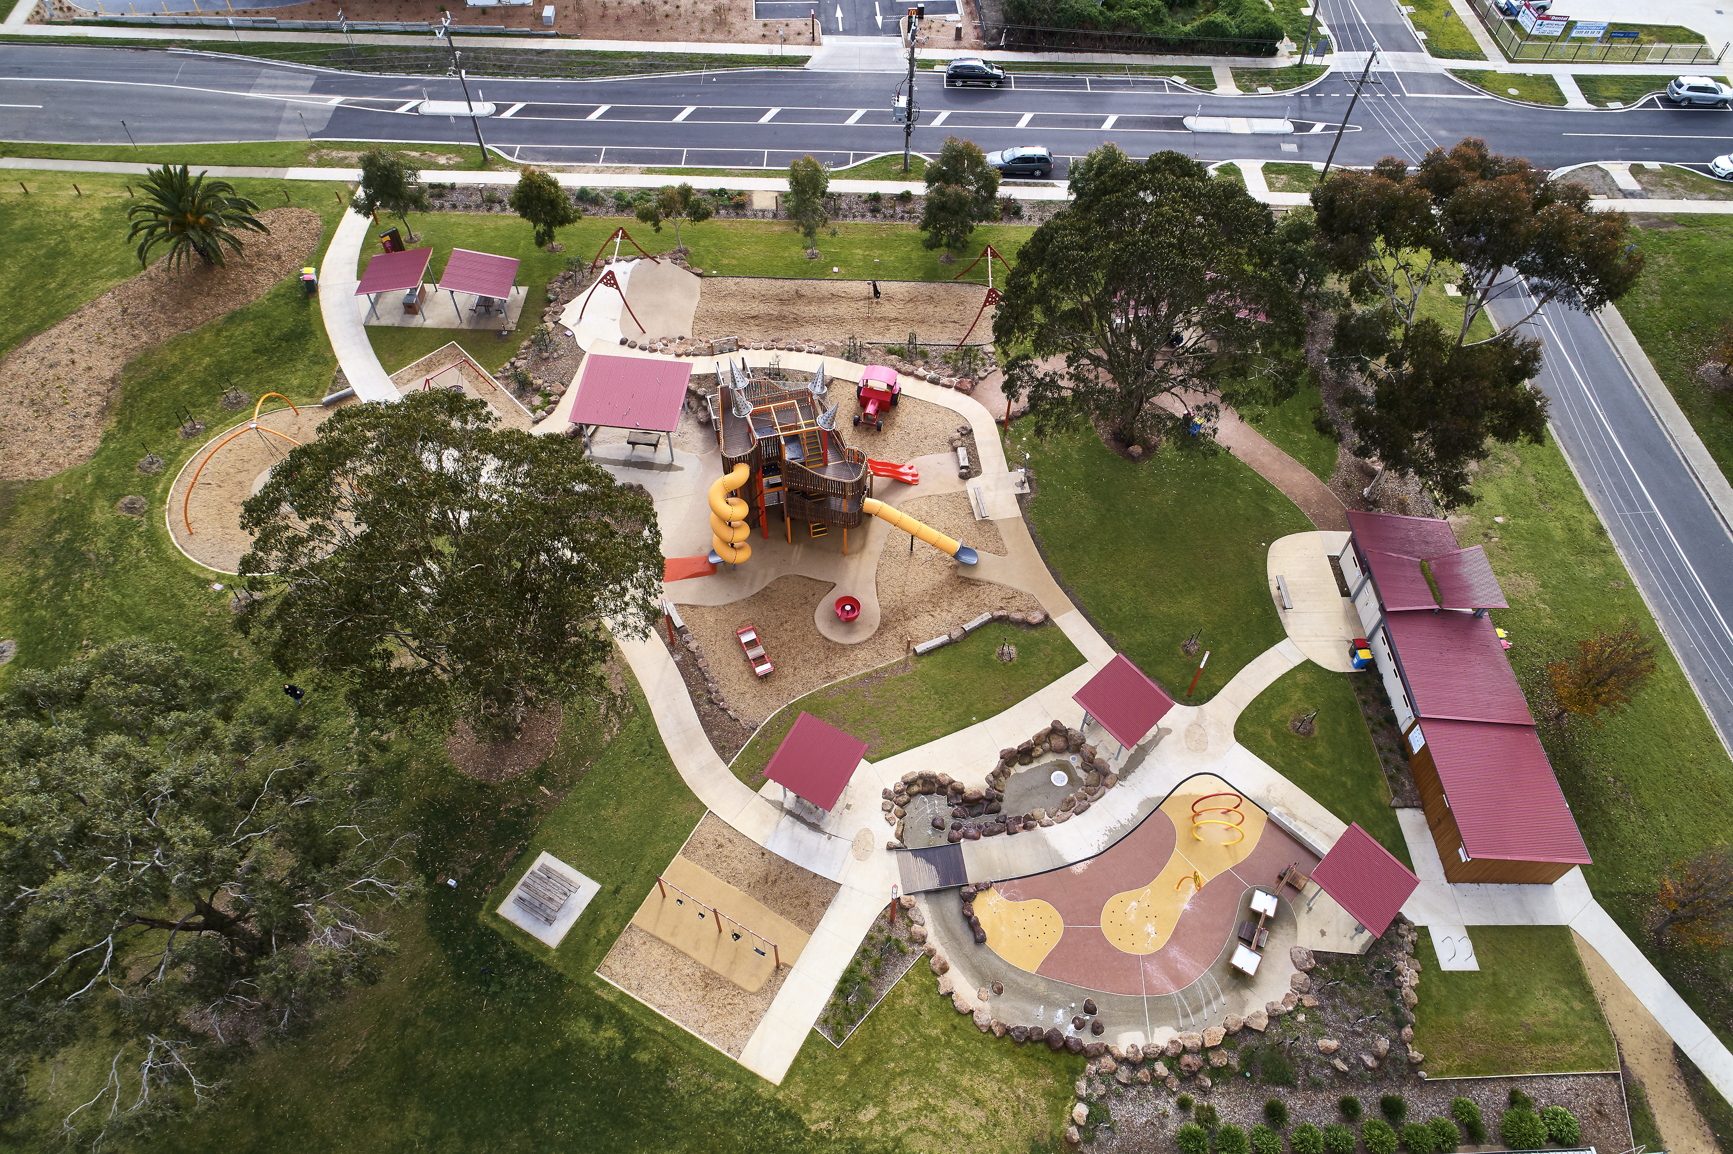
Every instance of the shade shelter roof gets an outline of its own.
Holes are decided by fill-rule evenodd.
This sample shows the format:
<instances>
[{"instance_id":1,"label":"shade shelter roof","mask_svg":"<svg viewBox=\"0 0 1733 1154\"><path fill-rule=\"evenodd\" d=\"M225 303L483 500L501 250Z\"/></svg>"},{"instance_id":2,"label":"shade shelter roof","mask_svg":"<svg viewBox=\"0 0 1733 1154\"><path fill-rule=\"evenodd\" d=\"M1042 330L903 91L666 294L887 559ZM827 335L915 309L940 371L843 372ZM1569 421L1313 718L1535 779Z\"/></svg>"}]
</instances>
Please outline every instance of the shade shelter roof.
<instances>
[{"instance_id":1,"label":"shade shelter roof","mask_svg":"<svg viewBox=\"0 0 1733 1154\"><path fill-rule=\"evenodd\" d=\"M677 428L691 372L691 362L614 356L593 353L586 357L576 388L577 393L569 419L574 424L672 433Z\"/></svg>"},{"instance_id":2,"label":"shade shelter roof","mask_svg":"<svg viewBox=\"0 0 1733 1154\"><path fill-rule=\"evenodd\" d=\"M1121 653L1073 695L1073 699L1106 728L1120 744L1128 749L1137 744L1174 704L1174 700Z\"/></svg>"},{"instance_id":3,"label":"shade shelter roof","mask_svg":"<svg viewBox=\"0 0 1733 1154\"><path fill-rule=\"evenodd\" d=\"M419 288L423 283L433 250L429 247L398 252L381 253L371 257L355 292L357 296L378 294Z\"/></svg>"},{"instance_id":4,"label":"shade shelter roof","mask_svg":"<svg viewBox=\"0 0 1733 1154\"><path fill-rule=\"evenodd\" d=\"M803 711L762 774L825 811L834 806L860 762L867 747L866 743Z\"/></svg>"},{"instance_id":5,"label":"shade shelter roof","mask_svg":"<svg viewBox=\"0 0 1733 1154\"><path fill-rule=\"evenodd\" d=\"M1420 727L1468 855L1472 858L1591 864L1590 855L1533 726L1496 725L1425 718Z\"/></svg>"},{"instance_id":6,"label":"shade shelter roof","mask_svg":"<svg viewBox=\"0 0 1733 1154\"><path fill-rule=\"evenodd\" d=\"M437 286L439 290L505 299L511 295L520 261L516 259L458 248L453 251Z\"/></svg>"},{"instance_id":7,"label":"shade shelter roof","mask_svg":"<svg viewBox=\"0 0 1733 1154\"><path fill-rule=\"evenodd\" d=\"M1417 877L1356 823L1350 826L1311 874L1313 880L1375 937L1384 932L1418 885Z\"/></svg>"}]
</instances>

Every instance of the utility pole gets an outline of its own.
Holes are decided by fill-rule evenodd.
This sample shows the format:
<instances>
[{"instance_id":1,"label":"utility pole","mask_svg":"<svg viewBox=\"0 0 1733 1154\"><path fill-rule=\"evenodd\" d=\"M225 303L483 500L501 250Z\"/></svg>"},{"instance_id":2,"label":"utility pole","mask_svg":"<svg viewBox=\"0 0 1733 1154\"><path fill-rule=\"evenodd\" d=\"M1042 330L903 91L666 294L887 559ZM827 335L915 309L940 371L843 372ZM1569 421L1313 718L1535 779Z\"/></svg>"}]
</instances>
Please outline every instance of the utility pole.
<instances>
[{"instance_id":1,"label":"utility pole","mask_svg":"<svg viewBox=\"0 0 1733 1154\"><path fill-rule=\"evenodd\" d=\"M901 113L905 128L904 174L911 172L911 154L912 132L918 118L919 111L915 101L915 52L918 39L920 22L924 17L924 4L908 7L906 19L906 34L908 53L908 68L906 82L906 98Z\"/></svg>"},{"instance_id":2,"label":"utility pole","mask_svg":"<svg viewBox=\"0 0 1733 1154\"><path fill-rule=\"evenodd\" d=\"M1376 58L1377 53L1375 49L1369 56L1361 77L1357 82L1349 107L1340 125L1325 165L1319 177L1320 184L1326 179L1345 130L1351 118L1363 87L1366 83Z\"/></svg>"},{"instance_id":3,"label":"utility pole","mask_svg":"<svg viewBox=\"0 0 1733 1154\"><path fill-rule=\"evenodd\" d=\"M448 13L442 19L441 25L433 30L435 37L444 39L452 55L452 67L460 80L465 97L465 103L471 115L472 125L481 154L481 167L485 169L487 150L480 128L474 104L470 96L464 71L460 66L460 54L456 48L449 29L450 17Z\"/></svg>"},{"instance_id":4,"label":"utility pole","mask_svg":"<svg viewBox=\"0 0 1733 1154\"><path fill-rule=\"evenodd\" d=\"M1314 3L1303 48L1300 57L1299 64L1304 65L1309 53L1317 23L1317 9L1318 5Z\"/></svg>"}]
</instances>

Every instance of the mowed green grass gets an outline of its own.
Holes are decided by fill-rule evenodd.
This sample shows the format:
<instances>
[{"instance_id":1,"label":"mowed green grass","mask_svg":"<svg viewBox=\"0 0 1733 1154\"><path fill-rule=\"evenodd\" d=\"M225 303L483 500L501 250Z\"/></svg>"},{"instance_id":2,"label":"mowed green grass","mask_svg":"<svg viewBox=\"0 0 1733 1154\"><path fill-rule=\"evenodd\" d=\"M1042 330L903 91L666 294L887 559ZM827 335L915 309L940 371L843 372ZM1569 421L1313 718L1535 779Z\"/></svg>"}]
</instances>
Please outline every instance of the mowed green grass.
<instances>
[{"instance_id":1,"label":"mowed green grass","mask_svg":"<svg viewBox=\"0 0 1733 1154\"><path fill-rule=\"evenodd\" d=\"M322 139L204 144L81 145L22 142L0 142L0 156L89 161L200 166L269 167L318 167L357 168L357 158L351 154L382 146L372 142L334 141ZM477 148L437 144L383 145L402 150L431 177L434 172L476 167Z\"/></svg>"},{"instance_id":2,"label":"mowed green grass","mask_svg":"<svg viewBox=\"0 0 1733 1154\"><path fill-rule=\"evenodd\" d=\"M1547 74L1531 75L1481 70L1451 69L1452 75L1497 96L1539 104L1561 106L1567 103L1567 99L1555 80Z\"/></svg>"},{"instance_id":3,"label":"mowed green grass","mask_svg":"<svg viewBox=\"0 0 1733 1154\"><path fill-rule=\"evenodd\" d=\"M1409 16L1415 27L1428 34L1424 44L1428 52L1435 57L1448 59L1481 60L1487 59L1472 32L1455 12L1448 0L1413 0L1413 11Z\"/></svg>"},{"instance_id":4,"label":"mowed green grass","mask_svg":"<svg viewBox=\"0 0 1733 1154\"><path fill-rule=\"evenodd\" d=\"M1014 463L1027 454L1037 490L1027 515L1049 566L1107 639L1177 698L1181 698L1198 664L1180 646L1195 630L1210 656L1192 701L1203 703L1247 663L1286 636L1265 583L1267 547L1276 537L1313 528L1291 501L1232 455L1169 447L1137 464L1109 453L1090 430L1076 430L1042 437L1026 422L1013 427L1006 451Z\"/></svg>"},{"instance_id":5,"label":"mowed green grass","mask_svg":"<svg viewBox=\"0 0 1733 1154\"><path fill-rule=\"evenodd\" d=\"M1733 806L1733 765L1558 448L1551 445L1497 449L1476 478L1474 505L1453 515L1453 527L1462 546L1483 545L1512 607L1495 613L1495 621L1511 633L1513 665L1537 715L1545 721L1546 663L1574 654L1577 641L1630 620L1656 642L1657 670L1626 711L1606 719L1603 728L1577 723L1564 730L1543 723L1541 737L1594 862L1583 871L1598 900L1667 976L1677 990L1724 1039L1733 1039L1733 1000L1727 995L1733 960L1729 951L1675 953L1654 948L1644 927L1662 874L1674 862L1727 841L1726 815Z\"/></svg>"},{"instance_id":6,"label":"mowed green grass","mask_svg":"<svg viewBox=\"0 0 1733 1154\"><path fill-rule=\"evenodd\" d=\"M1308 661L1271 684L1241 713L1235 724L1235 739L1344 821L1357 823L1406 864L1410 862L1406 844L1390 802L1390 794L1379 759L1349 678L1354 675L1328 672ZM1313 735L1298 736L1289 725L1295 718L1316 711Z\"/></svg>"},{"instance_id":7,"label":"mowed green grass","mask_svg":"<svg viewBox=\"0 0 1733 1154\"><path fill-rule=\"evenodd\" d=\"M1579 1072L1616 1070L1619 1064L1613 1039L1567 926L1476 926L1470 930L1479 971L1441 971L1428 933L1420 934L1416 953L1422 967L1413 1046L1426 1055L1426 1070L1432 1077Z\"/></svg>"},{"instance_id":8,"label":"mowed green grass","mask_svg":"<svg viewBox=\"0 0 1733 1154\"><path fill-rule=\"evenodd\" d=\"M763 769L802 712L809 713L869 743L864 757L874 762L934 740L1003 711L1084 663L1082 655L1064 634L1050 623L1034 628L997 622L982 626L963 641L811 692L775 713L735 758L731 769L739 779L757 788ZM1017 659L1009 664L998 661L996 651L1004 641L1017 647Z\"/></svg>"},{"instance_id":9,"label":"mowed green grass","mask_svg":"<svg viewBox=\"0 0 1733 1154\"><path fill-rule=\"evenodd\" d=\"M1285 402L1262 410L1251 410L1242 414L1256 431L1299 462L1326 484L1334 474L1338 456L1339 442L1319 432L1314 424L1314 417L1321 408L1321 395L1317 386L1304 386Z\"/></svg>"},{"instance_id":10,"label":"mowed green grass","mask_svg":"<svg viewBox=\"0 0 1733 1154\"><path fill-rule=\"evenodd\" d=\"M1615 100L1625 107L1633 104L1648 94L1661 92L1665 89L1667 78L1663 76L1637 75L1575 74L1573 78L1586 99L1593 104L1604 106Z\"/></svg>"},{"instance_id":11,"label":"mowed green grass","mask_svg":"<svg viewBox=\"0 0 1733 1154\"><path fill-rule=\"evenodd\" d=\"M1716 216L1681 215L1667 218L1668 228L1633 230L1633 238L1645 256L1645 270L1634 289L1616 305L1665 383L1722 471L1733 476L1733 388L1722 387L1718 375L1706 381L1698 372L1712 360L1711 345L1731 314L1724 302L1723 276L1733 257L1733 219Z\"/></svg>"}]
</instances>

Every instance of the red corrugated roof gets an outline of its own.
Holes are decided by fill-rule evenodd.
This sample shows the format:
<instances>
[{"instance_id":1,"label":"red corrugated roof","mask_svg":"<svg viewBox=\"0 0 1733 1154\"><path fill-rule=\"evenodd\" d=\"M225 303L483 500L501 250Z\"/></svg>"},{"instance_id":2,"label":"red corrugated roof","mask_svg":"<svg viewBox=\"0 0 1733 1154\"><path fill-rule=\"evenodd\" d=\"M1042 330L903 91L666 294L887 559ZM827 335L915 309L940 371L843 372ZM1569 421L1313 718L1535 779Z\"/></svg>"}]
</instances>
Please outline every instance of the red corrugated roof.
<instances>
[{"instance_id":1,"label":"red corrugated roof","mask_svg":"<svg viewBox=\"0 0 1733 1154\"><path fill-rule=\"evenodd\" d=\"M1375 936L1384 932L1418 884L1417 877L1355 822L1338 840L1310 875L1314 881Z\"/></svg>"},{"instance_id":2,"label":"red corrugated roof","mask_svg":"<svg viewBox=\"0 0 1733 1154\"><path fill-rule=\"evenodd\" d=\"M505 299L509 297L515 281L515 276L520 263L518 259L455 248L437 286L441 290Z\"/></svg>"},{"instance_id":3,"label":"red corrugated roof","mask_svg":"<svg viewBox=\"0 0 1733 1154\"><path fill-rule=\"evenodd\" d=\"M371 257L355 292L357 296L419 288L422 284L431 258L432 248L421 248L399 252L381 253Z\"/></svg>"},{"instance_id":4,"label":"red corrugated roof","mask_svg":"<svg viewBox=\"0 0 1733 1154\"><path fill-rule=\"evenodd\" d=\"M1456 550L1458 545L1447 522L1439 519L1354 511L1350 510L1347 515L1351 529L1362 550L1386 552L1417 558L1429 557Z\"/></svg>"},{"instance_id":5,"label":"red corrugated roof","mask_svg":"<svg viewBox=\"0 0 1733 1154\"><path fill-rule=\"evenodd\" d=\"M1525 700L1490 619L1453 611L1388 612L1385 623L1416 713L1421 717L1488 722L1527 726L1534 724Z\"/></svg>"},{"instance_id":6,"label":"red corrugated roof","mask_svg":"<svg viewBox=\"0 0 1733 1154\"><path fill-rule=\"evenodd\" d=\"M1174 705L1174 700L1121 653L1075 693L1073 699L1098 721L1122 745L1129 748L1137 744Z\"/></svg>"},{"instance_id":7,"label":"red corrugated roof","mask_svg":"<svg viewBox=\"0 0 1733 1154\"><path fill-rule=\"evenodd\" d=\"M1509 607L1482 546L1472 547L1430 558L1427 563L1438 586L1440 602L1446 609L1501 609Z\"/></svg>"},{"instance_id":8,"label":"red corrugated roof","mask_svg":"<svg viewBox=\"0 0 1733 1154\"><path fill-rule=\"evenodd\" d=\"M1429 610L1437 608L1437 602L1418 559L1410 556L1373 550L1364 550L1363 555L1375 581L1380 602L1387 611L1416 610Z\"/></svg>"},{"instance_id":9,"label":"red corrugated roof","mask_svg":"<svg viewBox=\"0 0 1733 1154\"><path fill-rule=\"evenodd\" d=\"M574 424L668 432L677 428L691 370L690 361L624 357L592 353L585 358L569 420Z\"/></svg>"},{"instance_id":10,"label":"red corrugated roof","mask_svg":"<svg viewBox=\"0 0 1733 1154\"><path fill-rule=\"evenodd\" d=\"M1590 864L1591 858L1533 727L1427 719L1420 724L1467 852L1474 858Z\"/></svg>"},{"instance_id":11,"label":"red corrugated roof","mask_svg":"<svg viewBox=\"0 0 1733 1154\"><path fill-rule=\"evenodd\" d=\"M803 711L762 774L824 810L832 808L859 764L867 747L866 743Z\"/></svg>"}]
</instances>

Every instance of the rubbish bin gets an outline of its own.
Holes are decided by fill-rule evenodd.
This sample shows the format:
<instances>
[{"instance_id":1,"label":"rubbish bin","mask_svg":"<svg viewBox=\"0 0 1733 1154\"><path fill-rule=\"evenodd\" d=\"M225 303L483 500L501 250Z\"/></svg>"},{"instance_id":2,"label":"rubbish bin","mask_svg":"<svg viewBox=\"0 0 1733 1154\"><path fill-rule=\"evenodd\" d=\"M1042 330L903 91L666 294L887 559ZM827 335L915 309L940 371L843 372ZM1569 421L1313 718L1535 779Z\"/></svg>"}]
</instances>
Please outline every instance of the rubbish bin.
<instances>
[{"instance_id":1,"label":"rubbish bin","mask_svg":"<svg viewBox=\"0 0 1733 1154\"><path fill-rule=\"evenodd\" d=\"M318 286L316 269L311 266L304 266L300 272L305 294L309 297L316 295Z\"/></svg>"},{"instance_id":2,"label":"rubbish bin","mask_svg":"<svg viewBox=\"0 0 1733 1154\"><path fill-rule=\"evenodd\" d=\"M551 27L554 25L555 8L551 4L543 7L542 12L542 18L544 26Z\"/></svg>"},{"instance_id":3,"label":"rubbish bin","mask_svg":"<svg viewBox=\"0 0 1733 1154\"><path fill-rule=\"evenodd\" d=\"M419 315L419 287L407 291L403 298L403 310L406 315Z\"/></svg>"}]
</instances>

